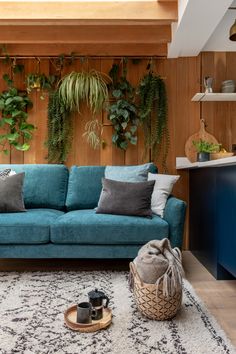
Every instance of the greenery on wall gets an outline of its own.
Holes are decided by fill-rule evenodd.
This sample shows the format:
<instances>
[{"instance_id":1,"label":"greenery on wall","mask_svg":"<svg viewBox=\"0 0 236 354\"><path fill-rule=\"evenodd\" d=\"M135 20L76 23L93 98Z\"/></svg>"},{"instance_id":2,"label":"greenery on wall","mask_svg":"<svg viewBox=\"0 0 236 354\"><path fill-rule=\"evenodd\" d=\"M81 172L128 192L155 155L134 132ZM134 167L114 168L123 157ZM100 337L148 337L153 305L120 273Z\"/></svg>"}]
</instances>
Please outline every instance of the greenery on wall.
<instances>
[{"instance_id":1,"label":"greenery on wall","mask_svg":"<svg viewBox=\"0 0 236 354\"><path fill-rule=\"evenodd\" d=\"M72 121L72 117L70 112L66 109L64 105L60 99L58 90L57 90L50 93L49 97L48 108L48 139L46 144L48 148L48 161L52 163L64 163L70 150L72 138L73 138Z\"/></svg>"},{"instance_id":2,"label":"greenery on wall","mask_svg":"<svg viewBox=\"0 0 236 354\"><path fill-rule=\"evenodd\" d=\"M108 119L111 121L114 128L114 133L112 137L112 141L114 145L123 150L127 150L129 143L136 145L137 143L137 127L139 123L137 112L137 108L135 102L135 90L134 88L127 79L126 74L127 74L127 70L123 68L121 76L119 73L119 65L114 64L111 69L109 74L112 79L112 84L110 85L111 97L112 95L111 102L108 108Z\"/></svg>"},{"instance_id":3,"label":"greenery on wall","mask_svg":"<svg viewBox=\"0 0 236 354\"><path fill-rule=\"evenodd\" d=\"M144 130L145 142L146 149L151 149L152 159L158 157L162 156L162 164L165 169L166 167L166 160L168 152L169 146L168 117L167 110L168 110L166 89L165 84L162 78L158 75L151 71L144 76L140 82L138 89L139 97L140 95L139 112L139 118Z\"/></svg>"},{"instance_id":4,"label":"greenery on wall","mask_svg":"<svg viewBox=\"0 0 236 354\"><path fill-rule=\"evenodd\" d=\"M70 112L76 111L80 112L80 107L82 102L86 102L90 108L93 114L100 112L104 108L104 104L108 101L108 90L107 85L110 80L107 75L102 74L95 70L92 70L88 72L72 72L61 79L59 83L59 95L60 99L63 103L67 110L72 111Z\"/></svg>"},{"instance_id":5,"label":"greenery on wall","mask_svg":"<svg viewBox=\"0 0 236 354\"><path fill-rule=\"evenodd\" d=\"M56 80L56 78L54 75L50 75L48 76L43 73L31 73L27 75L26 80L26 88L28 93L35 89L38 91L48 91L52 90Z\"/></svg>"},{"instance_id":6,"label":"greenery on wall","mask_svg":"<svg viewBox=\"0 0 236 354\"><path fill-rule=\"evenodd\" d=\"M53 69L53 75L46 75L40 72L40 59L36 58L37 70L27 75L25 79L26 91L21 93L14 85L14 75L23 71L25 67L17 62L17 58L11 58L7 53L6 48L2 47L2 54L6 55L3 60L10 68L12 75L4 74L3 77L9 89L0 94L0 108L2 115L0 126L3 132L0 136L0 145L5 154L9 153L9 145L23 151L30 149L30 142L35 127L29 123L27 109L33 104L28 96L35 89L42 92L42 98L47 94L49 95L48 110L48 138L46 144L48 148L48 161L55 163L64 163L70 150L73 133L72 124L75 112L81 113L81 106L85 103L89 107L91 114L91 119L86 120L84 136L92 148L99 148L106 143L101 139L103 126L96 116L104 110L108 110L108 118L111 122L114 129L112 140L113 144L118 148L125 150L131 145L136 145L138 139L137 134L138 126L142 127L144 131L146 152L151 153L150 160L161 157L163 166L165 168L169 145L169 138L167 116L167 98L165 84L162 78L149 67L147 67L148 72L141 79L138 87L134 87L127 79L127 59L121 59L120 63L113 65L108 75L102 73L95 70L77 72L73 71L61 78L64 67L69 66L74 62L75 55L68 56L63 54L55 58L50 59Z\"/></svg>"},{"instance_id":7,"label":"greenery on wall","mask_svg":"<svg viewBox=\"0 0 236 354\"><path fill-rule=\"evenodd\" d=\"M33 105L26 92L21 92L13 86L13 82L8 75L4 75L4 78L8 86L8 89L0 94L0 109L1 113L0 126L3 131L0 135L0 141L1 151L6 154L9 154L11 147L21 151L27 151L30 147L29 143L32 138L32 134L36 127L28 122L28 116L27 109Z\"/></svg>"}]
</instances>

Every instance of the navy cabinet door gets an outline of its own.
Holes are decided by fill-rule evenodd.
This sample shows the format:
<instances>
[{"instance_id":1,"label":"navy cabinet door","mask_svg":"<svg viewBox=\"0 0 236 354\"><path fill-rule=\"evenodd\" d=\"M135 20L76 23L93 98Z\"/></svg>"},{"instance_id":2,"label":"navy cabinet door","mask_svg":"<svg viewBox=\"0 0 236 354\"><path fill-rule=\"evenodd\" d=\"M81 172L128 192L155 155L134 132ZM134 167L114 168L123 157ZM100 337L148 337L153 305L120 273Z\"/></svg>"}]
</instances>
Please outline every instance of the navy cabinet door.
<instances>
[{"instance_id":1,"label":"navy cabinet door","mask_svg":"<svg viewBox=\"0 0 236 354\"><path fill-rule=\"evenodd\" d=\"M217 230L218 246L218 260L219 264L236 277L236 166L228 166L219 168L218 167L217 176L216 190L217 196L217 221L218 226Z\"/></svg>"}]
</instances>

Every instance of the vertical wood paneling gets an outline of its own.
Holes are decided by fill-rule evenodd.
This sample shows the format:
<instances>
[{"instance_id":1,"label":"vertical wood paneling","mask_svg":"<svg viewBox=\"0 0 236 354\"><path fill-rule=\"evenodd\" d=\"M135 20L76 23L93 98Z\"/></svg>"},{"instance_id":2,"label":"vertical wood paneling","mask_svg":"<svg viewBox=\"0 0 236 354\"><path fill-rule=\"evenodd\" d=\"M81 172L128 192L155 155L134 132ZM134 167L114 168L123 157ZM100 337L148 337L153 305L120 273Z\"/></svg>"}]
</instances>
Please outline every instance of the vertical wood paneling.
<instances>
[{"instance_id":1,"label":"vertical wood paneling","mask_svg":"<svg viewBox=\"0 0 236 354\"><path fill-rule=\"evenodd\" d=\"M1 92L7 89L7 86L5 82L2 77L3 77L4 73L5 74L11 75L11 70L9 65L6 65L2 62L0 62L0 88ZM6 155L2 152L0 152L0 163L2 164L6 164L10 163L10 153L7 155ZM4 134L6 133L4 129L0 128L0 134ZM8 143L5 147L5 149L9 149L9 145Z\"/></svg>"},{"instance_id":2,"label":"vertical wood paneling","mask_svg":"<svg viewBox=\"0 0 236 354\"><path fill-rule=\"evenodd\" d=\"M25 82L24 84L25 78L25 73L23 70L23 72L15 74L12 73L12 77L14 81L14 86L18 88L18 90L22 91L25 90ZM11 164L20 164L24 163L24 153L21 151L16 150L15 148L11 148L10 159ZM20 65L18 64L24 65L25 61L23 60L18 60L16 64Z\"/></svg>"},{"instance_id":3,"label":"vertical wood paneling","mask_svg":"<svg viewBox=\"0 0 236 354\"><path fill-rule=\"evenodd\" d=\"M207 121L207 128L227 150L231 151L232 144L236 143L236 125L235 121L236 109L236 102L210 102L208 103L201 103L201 107L202 117ZM214 83L213 88L215 92L221 92L221 85L222 81L230 79L236 80L236 68L235 64L236 60L236 52L206 52L201 54L202 81L205 76L210 76L214 78Z\"/></svg>"},{"instance_id":4,"label":"vertical wood paneling","mask_svg":"<svg viewBox=\"0 0 236 354\"><path fill-rule=\"evenodd\" d=\"M185 156L184 149L187 138L197 130L199 129L200 105L195 103L191 102L191 96L200 90L200 63L199 56L195 58L184 58L164 60L158 61L157 66L157 70L161 76L165 79L168 99L168 122L170 137L170 148L167 162L168 172L172 174L178 174L181 176L179 180L175 185L173 193L178 197L184 200L188 203L188 192L189 176L188 171L176 171L175 165L177 156ZM188 209L187 214L185 230L184 248L188 248ZM157 158L157 164L160 165Z\"/></svg>"}]
</instances>

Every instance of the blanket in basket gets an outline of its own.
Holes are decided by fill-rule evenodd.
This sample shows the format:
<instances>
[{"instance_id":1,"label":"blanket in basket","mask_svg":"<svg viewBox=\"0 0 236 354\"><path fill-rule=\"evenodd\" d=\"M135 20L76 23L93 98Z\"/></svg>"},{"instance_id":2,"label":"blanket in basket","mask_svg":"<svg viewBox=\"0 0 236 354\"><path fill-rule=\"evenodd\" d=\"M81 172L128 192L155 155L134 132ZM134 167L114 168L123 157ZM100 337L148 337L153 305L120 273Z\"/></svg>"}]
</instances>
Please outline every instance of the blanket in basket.
<instances>
[{"instance_id":1,"label":"blanket in basket","mask_svg":"<svg viewBox=\"0 0 236 354\"><path fill-rule=\"evenodd\" d=\"M162 240L153 240L149 242L140 249L137 256L133 261L135 265L137 271L139 275L143 282L150 284L156 284L158 292L159 284L162 284L163 295L167 297L172 296L182 288L182 283L183 269L181 259L181 251L177 248L172 249L169 240L166 238Z\"/></svg>"}]
</instances>

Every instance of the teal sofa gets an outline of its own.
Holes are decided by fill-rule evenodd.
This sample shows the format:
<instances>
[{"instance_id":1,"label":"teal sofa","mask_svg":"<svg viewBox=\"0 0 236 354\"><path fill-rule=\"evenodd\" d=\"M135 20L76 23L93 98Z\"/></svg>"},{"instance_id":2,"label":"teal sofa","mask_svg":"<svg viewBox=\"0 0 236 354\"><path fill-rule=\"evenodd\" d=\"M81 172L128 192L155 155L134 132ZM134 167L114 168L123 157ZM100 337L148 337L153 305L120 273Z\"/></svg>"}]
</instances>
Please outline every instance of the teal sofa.
<instances>
[{"instance_id":1,"label":"teal sofa","mask_svg":"<svg viewBox=\"0 0 236 354\"><path fill-rule=\"evenodd\" d=\"M0 169L11 168L17 172L25 171L24 190L24 200L27 211L18 213L0 213L0 258L119 258L131 258L135 257L139 248L148 241L155 239L169 238L172 246L182 247L182 240L185 216L185 202L173 197L169 198L165 209L164 220L154 214L152 219L130 216L99 214L95 212L102 187L101 180L104 175L105 167L101 166L73 166L70 171L63 165L0 165Z\"/></svg>"}]
</instances>

